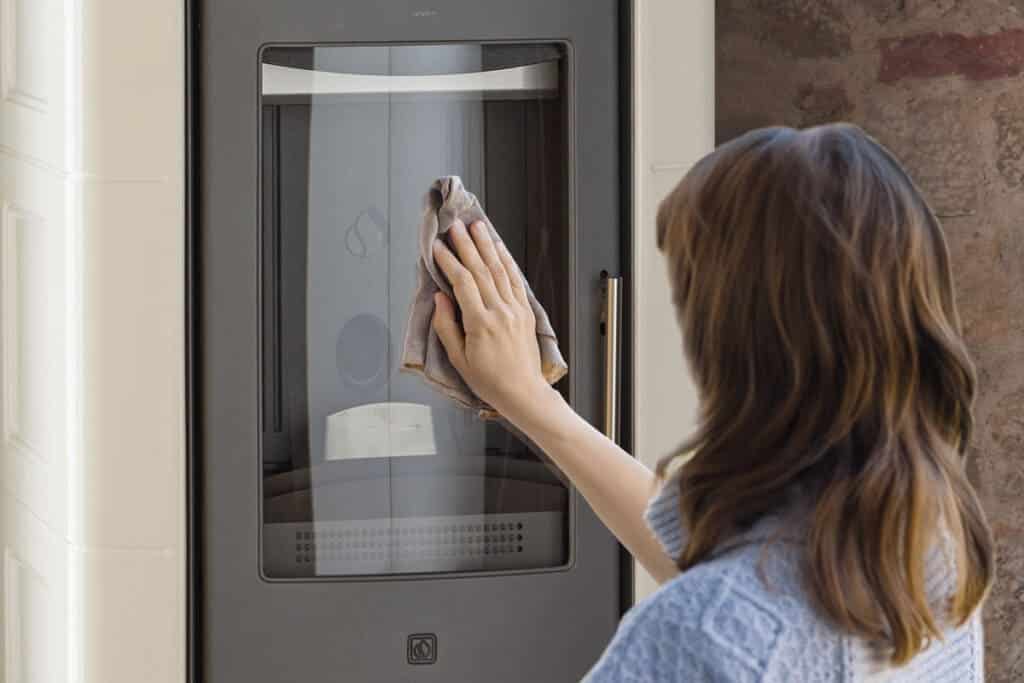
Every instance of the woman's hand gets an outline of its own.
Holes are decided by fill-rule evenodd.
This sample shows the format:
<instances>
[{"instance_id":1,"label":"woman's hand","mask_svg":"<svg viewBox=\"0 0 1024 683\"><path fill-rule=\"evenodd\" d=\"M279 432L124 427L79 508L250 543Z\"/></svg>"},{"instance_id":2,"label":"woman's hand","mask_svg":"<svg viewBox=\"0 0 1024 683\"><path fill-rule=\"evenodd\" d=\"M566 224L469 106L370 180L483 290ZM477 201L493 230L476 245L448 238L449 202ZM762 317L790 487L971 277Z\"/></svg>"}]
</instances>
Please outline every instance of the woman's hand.
<instances>
[{"instance_id":1,"label":"woman's hand","mask_svg":"<svg viewBox=\"0 0 1024 683\"><path fill-rule=\"evenodd\" d=\"M458 257L439 239L434 245L434 258L451 283L462 315L462 330L457 322L454 303L442 292L435 295L436 309L432 323L452 363L472 390L482 399L507 416L549 389L541 371L541 362L536 333L536 321L528 300L525 284L517 265L503 244L495 244L485 224L477 221L469 228L457 221L448 232Z\"/></svg>"}]
</instances>

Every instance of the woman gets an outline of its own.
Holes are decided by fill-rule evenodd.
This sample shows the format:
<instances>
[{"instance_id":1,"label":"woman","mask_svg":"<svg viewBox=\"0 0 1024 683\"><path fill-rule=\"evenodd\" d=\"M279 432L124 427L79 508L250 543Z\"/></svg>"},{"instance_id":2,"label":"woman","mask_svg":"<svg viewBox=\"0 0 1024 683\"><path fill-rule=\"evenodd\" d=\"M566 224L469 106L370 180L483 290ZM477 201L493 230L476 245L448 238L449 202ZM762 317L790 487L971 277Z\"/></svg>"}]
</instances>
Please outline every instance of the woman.
<instances>
[{"instance_id":1,"label":"woman","mask_svg":"<svg viewBox=\"0 0 1024 683\"><path fill-rule=\"evenodd\" d=\"M803 130L772 128L753 131L717 149L696 164L658 210L657 238L668 262L674 304L700 399L699 425L694 435L652 473L585 422L542 380L532 318L519 272L508 253L477 226L453 229L455 254L439 242L434 255L453 285L464 326L456 324L455 303L439 294L433 323L450 357L471 388L538 444L567 475L629 551L663 586L629 612L587 681L917 681L962 683L983 680L979 609L994 574L993 542L982 510L965 474L962 457L971 432L975 377L960 331L945 242L938 222L905 172L887 151L854 125L838 124Z\"/></svg>"}]
</instances>

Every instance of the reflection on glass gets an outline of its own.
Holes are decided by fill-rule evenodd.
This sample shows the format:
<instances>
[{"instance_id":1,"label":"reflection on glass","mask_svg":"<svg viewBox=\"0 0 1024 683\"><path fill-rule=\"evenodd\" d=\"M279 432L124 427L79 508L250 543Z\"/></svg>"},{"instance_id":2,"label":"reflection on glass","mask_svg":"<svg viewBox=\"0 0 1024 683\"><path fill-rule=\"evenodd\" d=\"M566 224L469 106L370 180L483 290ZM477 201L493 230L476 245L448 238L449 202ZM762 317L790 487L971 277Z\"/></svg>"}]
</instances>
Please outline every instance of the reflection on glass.
<instances>
[{"instance_id":1,"label":"reflection on glass","mask_svg":"<svg viewBox=\"0 0 1024 683\"><path fill-rule=\"evenodd\" d=\"M278 579L417 572L494 571L559 567L569 558L569 491L559 477L522 441L500 424L482 421L446 400L417 377L398 372L404 327L415 288L416 236L425 191L437 176L458 175L478 195L528 277L563 342L568 341L568 285L567 122L563 49L552 45L497 46L449 45L388 47L272 48L263 51L262 144L262 544L264 576Z\"/></svg>"}]
</instances>

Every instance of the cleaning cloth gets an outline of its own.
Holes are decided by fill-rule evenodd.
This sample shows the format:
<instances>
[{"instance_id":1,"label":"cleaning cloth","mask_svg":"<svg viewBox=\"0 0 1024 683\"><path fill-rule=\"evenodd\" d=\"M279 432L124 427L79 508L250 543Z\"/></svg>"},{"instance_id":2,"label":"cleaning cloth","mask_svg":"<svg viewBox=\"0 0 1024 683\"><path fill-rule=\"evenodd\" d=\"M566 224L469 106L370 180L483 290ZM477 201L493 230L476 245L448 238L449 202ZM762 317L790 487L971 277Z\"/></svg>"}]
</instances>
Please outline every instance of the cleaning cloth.
<instances>
[{"instance_id":1,"label":"cleaning cloth","mask_svg":"<svg viewBox=\"0 0 1024 683\"><path fill-rule=\"evenodd\" d=\"M419 374L431 385L459 404L475 410L482 419L498 418L496 411L472 392L451 363L431 323L435 309L434 294L440 290L457 303L449 283L433 258L433 242L442 236L457 219L468 226L477 221L484 222L495 244L502 241L475 196L465 188L459 176L446 176L434 182L425 198L423 215L418 232L420 257L417 263L417 289L412 303L405 334L402 362L402 370ZM548 316L523 276L529 301L536 320L536 330L544 377L551 385L564 376L568 370Z\"/></svg>"}]
</instances>

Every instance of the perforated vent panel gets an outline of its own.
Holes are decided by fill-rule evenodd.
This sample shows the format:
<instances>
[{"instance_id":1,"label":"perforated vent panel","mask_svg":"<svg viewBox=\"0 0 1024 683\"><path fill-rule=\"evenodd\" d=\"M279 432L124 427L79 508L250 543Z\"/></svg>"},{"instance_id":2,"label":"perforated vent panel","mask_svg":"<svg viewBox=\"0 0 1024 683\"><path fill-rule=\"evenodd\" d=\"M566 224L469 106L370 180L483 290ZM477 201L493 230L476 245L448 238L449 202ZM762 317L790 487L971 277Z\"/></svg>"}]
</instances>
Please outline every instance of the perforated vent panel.
<instances>
[{"instance_id":1,"label":"perforated vent panel","mask_svg":"<svg viewBox=\"0 0 1024 683\"><path fill-rule=\"evenodd\" d=\"M564 515L558 512L353 521L269 524L264 526L264 540L269 575L297 578L336 575L359 575L385 573L444 572L521 569L564 565Z\"/></svg>"}]
</instances>

